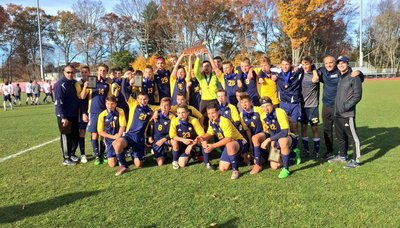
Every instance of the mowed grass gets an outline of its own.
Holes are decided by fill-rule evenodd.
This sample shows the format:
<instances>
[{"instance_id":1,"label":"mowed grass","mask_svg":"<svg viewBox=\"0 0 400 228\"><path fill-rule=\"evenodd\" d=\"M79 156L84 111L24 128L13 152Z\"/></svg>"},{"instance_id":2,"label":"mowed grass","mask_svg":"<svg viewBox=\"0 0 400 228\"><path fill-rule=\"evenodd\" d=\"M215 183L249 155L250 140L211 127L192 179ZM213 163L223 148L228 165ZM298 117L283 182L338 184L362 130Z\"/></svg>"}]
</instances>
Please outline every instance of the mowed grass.
<instances>
[{"instance_id":1,"label":"mowed grass","mask_svg":"<svg viewBox=\"0 0 400 228\"><path fill-rule=\"evenodd\" d=\"M169 163L161 167L155 167L155 163L150 154L146 159L145 168L136 169L120 177L115 177L116 168L112 169L106 166L94 166L93 161L73 167L65 167L61 165L62 160L59 142L55 142L12 159L0 163L0 226L5 227L23 226L68 227L110 226L115 227L204 227L212 226L229 227L396 227L400 224L400 211L399 202L400 179L398 175L400 160L399 152L400 124L400 116L397 111L400 104L400 81L366 81L363 85L363 99L357 109L357 125L362 147L362 166L353 170L342 169L343 165L309 161L291 167L292 175L284 180L279 180L277 176L279 172L266 169L256 176L249 175L250 167L241 167L242 178L234 181L230 180L230 172L225 173L208 171L200 164L192 164L186 168L174 171ZM14 111L0 112L0 158L48 141L58 137L53 105L20 107ZM86 149L91 154L91 146L87 142ZM322 153L326 149L322 145Z\"/></svg>"}]
</instances>

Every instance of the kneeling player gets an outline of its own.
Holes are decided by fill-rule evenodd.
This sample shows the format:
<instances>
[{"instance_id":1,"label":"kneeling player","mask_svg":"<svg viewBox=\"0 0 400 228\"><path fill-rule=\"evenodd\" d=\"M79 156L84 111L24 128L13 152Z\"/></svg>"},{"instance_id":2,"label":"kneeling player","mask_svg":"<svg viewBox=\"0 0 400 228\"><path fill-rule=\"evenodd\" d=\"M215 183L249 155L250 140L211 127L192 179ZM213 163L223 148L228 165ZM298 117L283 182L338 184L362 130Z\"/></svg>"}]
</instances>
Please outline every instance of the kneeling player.
<instances>
[{"instance_id":1,"label":"kneeling player","mask_svg":"<svg viewBox=\"0 0 400 228\"><path fill-rule=\"evenodd\" d=\"M149 136L149 143L153 143L152 147L156 161L158 166L162 166L167 156L166 148L170 139L169 136L169 132L171 121L175 116L170 112L171 106L171 98L165 97L161 99L160 106L160 110L158 110L158 116L156 120L152 121L149 125L151 129L151 136Z\"/></svg>"},{"instance_id":2,"label":"kneeling player","mask_svg":"<svg viewBox=\"0 0 400 228\"><path fill-rule=\"evenodd\" d=\"M282 162L283 168L278 177L282 179L288 177L290 173L289 170L289 162L291 149L292 139L290 131L289 121L288 117L283 109L278 108L274 108L271 98L266 97L261 101L262 105L263 111L267 113L266 117L264 121L267 126L270 136L260 146L265 149L270 142L271 144L271 151L275 149L275 148L280 149L280 156L281 162L274 161L270 161L270 167L275 170L279 168ZM300 152L295 154L297 164L300 163Z\"/></svg>"},{"instance_id":3,"label":"kneeling player","mask_svg":"<svg viewBox=\"0 0 400 228\"><path fill-rule=\"evenodd\" d=\"M115 151L112 145L116 139L121 137L126 128L126 121L124 113L122 109L116 107L117 103L117 98L113 95L111 95L106 98L106 108L108 108L99 114L98 123L97 127L99 135L103 137L105 142L106 150L106 156L110 167L115 167L117 162L116 155Z\"/></svg>"},{"instance_id":4,"label":"kneeling player","mask_svg":"<svg viewBox=\"0 0 400 228\"><path fill-rule=\"evenodd\" d=\"M189 116L189 110L187 105L182 104L177 106L177 116L179 117L173 119L170 127L169 136L171 139L173 158L173 162L172 164L174 169L178 169L187 165L191 152L194 146L198 144L200 141L198 136L202 136L205 134L203 128L200 123L198 119L193 117ZM204 162L208 168L212 166L208 163L208 156L203 153L204 158Z\"/></svg>"},{"instance_id":5,"label":"kneeling player","mask_svg":"<svg viewBox=\"0 0 400 228\"><path fill-rule=\"evenodd\" d=\"M222 147L223 151L220 158L219 169L220 171L224 171L228 170L231 166L233 171L230 179L238 179L240 174L238 168L238 157L245 149L247 143L244 138L231 122L231 121L224 117L220 116L218 104L210 104L207 108L207 113L209 120L209 126L206 134L201 137L203 149L208 154L216 148ZM218 142L212 144L206 143L214 136L218 137Z\"/></svg>"}]
</instances>

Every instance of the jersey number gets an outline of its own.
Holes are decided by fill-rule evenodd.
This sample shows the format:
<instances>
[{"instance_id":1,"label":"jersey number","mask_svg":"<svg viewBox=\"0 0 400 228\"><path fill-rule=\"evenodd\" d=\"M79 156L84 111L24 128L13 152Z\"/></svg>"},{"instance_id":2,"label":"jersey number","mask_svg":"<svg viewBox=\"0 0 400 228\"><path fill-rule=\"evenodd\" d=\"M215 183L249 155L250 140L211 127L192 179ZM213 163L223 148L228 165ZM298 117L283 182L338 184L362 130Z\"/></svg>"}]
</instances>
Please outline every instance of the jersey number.
<instances>
[{"instance_id":1,"label":"jersey number","mask_svg":"<svg viewBox=\"0 0 400 228\"><path fill-rule=\"evenodd\" d=\"M158 127L158 131L162 131L163 127L162 124L159 124Z\"/></svg>"},{"instance_id":2,"label":"jersey number","mask_svg":"<svg viewBox=\"0 0 400 228\"><path fill-rule=\"evenodd\" d=\"M191 137L191 136L190 132L183 132L182 135L182 137L186 139Z\"/></svg>"},{"instance_id":3,"label":"jersey number","mask_svg":"<svg viewBox=\"0 0 400 228\"><path fill-rule=\"evenodd\" d=\"M99 94L103 95L104 93L104 89L100 88L99 87L98 92Z\"/></svg>"},{"instance_id":4,"label":"jersey number","mask_svg":"<svg viewBox=\"0 0 400 228\"><path fill-rule=\"evenodd\" d=\"M275 124L271 124L270 123L269 128L274 131L275 129L276 131L276 125Z\"/></svg>"},{"instance_id":5,"label":"jersey number","mask_svg":"<svg viewBox=\"0 0 400 228\"><path fill-rule=\"evenodd\" d=\"M143 113L142 112L139 116L139 120L145 121L147 117L147 115Z\"/></svg>"},{"instance_id":6,"label":"jersey number","mask_svg":"<svg viewBox=\"0 0 400 228\"><path fill-rule=\"evenodd\" d=\"M166 77L165 77L161 78L162 85L163 84L169 83L168 82L168 78Z\"/></svg>"},{"instance_id":7,"label":"jersey number","mask_svg":"<svg viewBox=\"0 0 400 228\"><path fill-rule=\"evenodd\" d=\"M236 81L234 80L229 80L228 82L228 86L230 86L231 87L236 85Z\"/></svg>"}]
</instances>

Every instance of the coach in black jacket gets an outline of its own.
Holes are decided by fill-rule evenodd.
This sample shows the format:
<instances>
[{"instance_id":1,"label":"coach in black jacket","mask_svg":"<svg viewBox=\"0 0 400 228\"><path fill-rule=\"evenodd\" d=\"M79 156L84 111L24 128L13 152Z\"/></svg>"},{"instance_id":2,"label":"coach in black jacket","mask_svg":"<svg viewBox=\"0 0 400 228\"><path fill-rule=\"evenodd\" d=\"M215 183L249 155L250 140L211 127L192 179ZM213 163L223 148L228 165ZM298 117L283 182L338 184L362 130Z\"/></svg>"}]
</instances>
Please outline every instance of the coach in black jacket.
<instances>
[{"instance_id":1,"label":"coach in black jacket","mask_svg":"<svg viewBox=\"0 0 400 228\"><path fill-rule=\"evenodd\" d=\"M74 80L75 68L70 65L66 65L63 70L63 77L57 81L54 87L55 99L55 110L57 118L59 128L61 135L61 146L64 160L63 165L75 165L79 159L74 154L77 148L79 139L78 119L79 111L79 100L77 96L75 85L76 80Z\"/></svg>"},{"instance_id":2,"label":"coach in black jacket","mask_svg":"<svg viewBox=\"0 0 400 228\"><path fill-rule=\"evenodd\" d=\"M348 64L349 62L349 58L345 56L340 56L336 62L340 72L339 79L335 101L334 120L337 138L338 138L339 154L337 159L340 161L346 161L349 142L353 143L353 159L344 168L355 168L359 166L360 150L360 142L357 135L355 122L356 104L362 99L362 81L361 77L351 77L352 71Z\"/></svg>"}]
</instances>

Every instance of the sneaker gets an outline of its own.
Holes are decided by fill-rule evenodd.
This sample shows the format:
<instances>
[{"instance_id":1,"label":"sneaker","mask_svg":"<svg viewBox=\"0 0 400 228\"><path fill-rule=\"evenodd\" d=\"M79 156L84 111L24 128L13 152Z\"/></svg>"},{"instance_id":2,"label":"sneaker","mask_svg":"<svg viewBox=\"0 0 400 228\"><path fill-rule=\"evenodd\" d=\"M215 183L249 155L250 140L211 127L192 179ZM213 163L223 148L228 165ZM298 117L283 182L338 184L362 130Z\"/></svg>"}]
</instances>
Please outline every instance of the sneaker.
<instances>
[{"instance_id":1,"label":"sneaker","mask_svg":"<svg viewBox=\"0 0 400 228\"><path fill-rule=\"evenodd\" d=\"M231 179L234 180L239 178L240 174L238 170L234 170L236 171L232 171Z\"/></svg>"},{"instance_id":2,"label":"sneaker","mask_svg":"<svg viewBox=\"0 0 400 228\"><path fill-rule=\"evenodd\" d=\"M342 156L338 155L334 157L333 158L328 160L329 163L345 163L347 159L346 160L346 156Z\"/></svg>"},{"instance_id":3,"label":"sneaker","mask_svg":"<svg viewBox=\"0 0 400 228\"><path fill-rule=\"evenodd\" d=\"M117 169L119 170L115 173L115 176L120 176L124 173L129 171L129 168L123 167L125 166L121 166Z\"/></svg>"},{"instance_id":4,"label":"sneaker","mask_svg":"<svg viewBox=\"0 0 400 228\"><path fill-rule=\"evenodd\" d=\"M102 162L97 156L94 163L94 165L98 166L98 165L102 164Z\"/></svg>"},{"instance_id":5,"label":"sneaker","mask_svg":"<svg viewBox=\"0 0 400 228\"><path fill-rule=\"evenodd\" d=\"M178 162L177 161L173 161L172 164L173 169L176 170L180 168Z\"/></svg>"},{"instance_id":6,"label":"sneaker","mask_svg":"<svg viewBox=\"0 0 400 228\"><path fill-rule=\"evenodd\" d=\"M290 173L290 171L288 169L284 168L283 167L278 176L278 178L283 179L288 177Z\"/></svg>"},{"instance_id":7,"label":"sneaker","mask_svg":"<svg viewBox=\"0 0 400 228\"><path fill-rule=\"evenodd\" d=\"M212 163L207 163L206 165L206 169L212 171L216 170L215 169L211 164Z\"/></svg>"},{"instance_id":8,"label":"sneaker","mask_svg":"<svg viewBox=\"0 0 400 228\"><path fill-rule=\"evenodd\" d=\"M299 148L296 148L293 150L296 155L295 158L295 164L298 165L301 163L301 152Z\"/></svg>"},{"instance_id":9,"label":"sneaker","mask_svg":"<svg viewBox=\"0 0 400 228\"><path fill-rule=\"evenodd\" d=\"M81 155L80 162L83 163L87 163L88 162L86 156L87 155Z\"/></svg>"},{"instance_id":10,"label":"sneaker","mask_svg":"<svg viewBox=\"0 0 400 228\"><path fill-rule=\"evenodd\" d=\"M73 165L71 166L76 165L76 163L70 159L66 159L63 161L63 165L69 166Z\"/></svg>"},{"instance_id":11,"label":"sneaker","mask_svg":"<svg viewBox=\"0 0 400 228\"><path fill-rule=\"evenodd\" d=\"M327 160L329 160L335 157L336 156L332 153L328 153L324 154L323 158Z\"/></svg>"},{"instance_id":12,"label":"sneaker","mask_svg":"<svg viewBox=\"0 0 400 228\"><path fill-rule=\"evenodd\" d=\"M73 154L70 158L72 161L77 162L79 161L79 157L78 157L74 155Z\"/></svg>"},{"instance_id":13,"label":"sneaker","mask_svg":"<svg viewBox=\"0 0 400 228\"><path fill-rule=\"evenodd\" d=\"M104 159L103 162L103 164L108 164L108 159Z\"/></svg>"},{"instance_id":14,"label":"sneaker","mask_svg":"<svg viewBox=\"0 0 400 228\"><path fill-rule=\"evenodd\" d=\"M343 167L346 168L356 168L360 166L360 165L357 161L353 160L352 160L345 166Z\"/></svg>"},{"instance_id":15,"label":"sneaker","mask_svg":"<svg viewBox=\"0 0 400 228\"><path fill-rule=\"evenodd\" d=\"M262 171L262 169L263 169L261 165L255 164L252 169L250 173L252 175L256 174Z\"/></svg>"}]
</instances>

